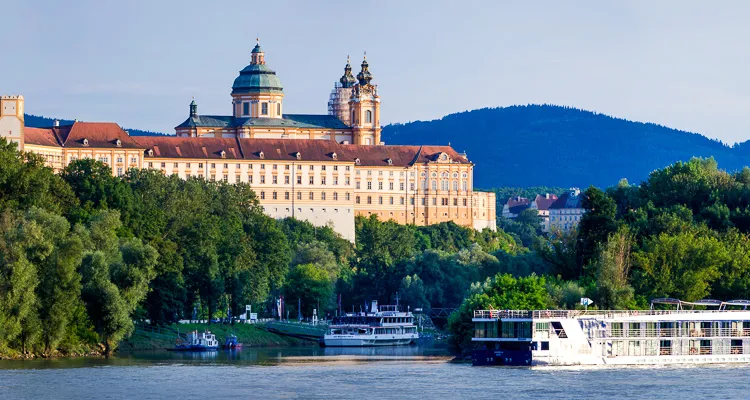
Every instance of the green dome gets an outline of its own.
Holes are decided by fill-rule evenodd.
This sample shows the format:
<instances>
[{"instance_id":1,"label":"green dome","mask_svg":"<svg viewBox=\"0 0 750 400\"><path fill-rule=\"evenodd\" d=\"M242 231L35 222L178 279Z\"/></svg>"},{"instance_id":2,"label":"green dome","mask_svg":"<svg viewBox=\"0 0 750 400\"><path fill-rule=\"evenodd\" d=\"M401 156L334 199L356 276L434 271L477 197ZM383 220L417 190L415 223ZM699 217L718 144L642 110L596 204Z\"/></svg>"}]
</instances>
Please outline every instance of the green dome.
<instances>
[{"instance_id":1,"label":"green dome","mask_svg":"<svg viewBox=\"0 0 750 400\"><path fill-rule=\"evenodd\" d=\"M272 92L283 92L283 87L279 79L276 75L276 72L267 67L265 64L250 64L241 71L239 76L235 80L232 87L232 94L243 93Z\"/></svg>"}]
</instances>

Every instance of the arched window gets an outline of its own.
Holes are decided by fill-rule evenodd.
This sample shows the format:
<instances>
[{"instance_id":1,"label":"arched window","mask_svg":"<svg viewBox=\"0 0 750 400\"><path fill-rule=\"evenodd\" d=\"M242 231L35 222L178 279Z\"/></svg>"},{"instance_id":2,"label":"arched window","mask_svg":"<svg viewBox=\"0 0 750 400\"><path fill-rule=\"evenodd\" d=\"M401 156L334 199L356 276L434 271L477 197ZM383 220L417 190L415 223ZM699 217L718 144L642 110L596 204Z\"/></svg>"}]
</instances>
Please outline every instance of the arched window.
<instances>
[{"instance_id":1,"label":"arched window","mask_svg":"<svg viewBox=\"0 0 750 400\"><path fill-rule=\"evenodd\" d=\"M431 183L432 190L437 190L437 180L432 180Z\"/></svg>"},{"instance_id":2,"label":"arched window","mask_svg":"<svg viewBox=\"0 0 750 400\"><path fill-rule=\"evenodd\" d=\"M453 183L453 189L454 191L458 191L458 181L454 180Z\"/></svg>"},{"instance_id":3,"label":"arched window","mask_svg":"<svg viewBox=\"0 0 750 400\"><path fill-rule=\"evenodd\" d=\"M449 184L448 180L442 180L441 183L441 190L446 191L450 190L449 189Z\"/></svg>"},{"instance_id":4,"label":"arched window","mask_svg":"<svg viewBox=\"0 0 750 400\"><path fill-rule=\"evenodd\" d=\"M277 103L277 108L276 112L279 117L281 114L281 103Z\"/></svg>"},{"instance_id":5,"label":"arched window","mask_svg":"<svg viewBox=\"0 0 750 400\"><path fill-rule=\"evenodd\" d=\"M371 110L367 110L365 114L365 122L370 123L372 122L372 112Z\"/></svg>"},{"instance_id":6,"label":"arched window","mask_svg":"<svg viewBox=\"0 0 750 400\"><path fill-rule=\"evenodd\" d=\"M421 188L424 190L428 189L427 188L427 181L423 179L422 181L421 179Z\"/></svg>"},{"instance_id":7,"label":"arched window","mask_svg":"<svg viewBox=\"0 0 750 400\"><path fill-rule=\"evenodd\" d=\"M463 181L462 182L462 189L463 191L467 191L467 181L465 180Z\"/></svg>"}]
</instances>

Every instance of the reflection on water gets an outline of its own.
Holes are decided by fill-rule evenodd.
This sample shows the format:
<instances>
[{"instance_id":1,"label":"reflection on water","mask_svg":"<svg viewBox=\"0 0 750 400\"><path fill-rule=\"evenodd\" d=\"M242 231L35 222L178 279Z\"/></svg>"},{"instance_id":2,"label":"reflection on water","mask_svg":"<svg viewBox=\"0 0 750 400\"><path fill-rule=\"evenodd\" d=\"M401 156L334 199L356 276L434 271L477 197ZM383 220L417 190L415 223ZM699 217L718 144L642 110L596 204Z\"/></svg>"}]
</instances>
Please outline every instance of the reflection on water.
<instances>
[{"instance_id":1,"label":"reflection on water","mask_svg":"<svg viewBox=\"0 0 750 400\"><path fill-rule=\"evenodd\" d=\"M426 359L447 360L451 355L446 347L418 346L354 347L324 347L310 346L304 347L255 348L250 347L234 350L225 350L194 352L175 352L162 350L121 353L108 359L96 357L46 360L0 361L0 369L55 368L70 368L100 366L121 366L150 364L154 365L173 364L207 364L272 365L285 363L345 361L365 362L370 361L422 361Z\"/></svg>"}]
</instances>

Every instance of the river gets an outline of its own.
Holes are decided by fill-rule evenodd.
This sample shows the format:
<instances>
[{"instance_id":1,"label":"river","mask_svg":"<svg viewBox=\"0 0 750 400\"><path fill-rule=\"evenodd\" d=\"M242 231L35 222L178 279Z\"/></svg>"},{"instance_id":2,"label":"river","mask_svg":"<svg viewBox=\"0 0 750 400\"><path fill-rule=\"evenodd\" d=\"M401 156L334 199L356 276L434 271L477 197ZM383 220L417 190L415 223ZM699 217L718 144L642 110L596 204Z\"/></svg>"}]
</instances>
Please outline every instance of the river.
<instances>
[{"instance_id":1,"label":"river","mask_svg":"<svg viewBox=\"0 0 750 400\"><path fill-rule=\"evenodd\" d=\"M464 398L543 399L602 399L617 398L750 399L750 366L722 365L691 367L674 367L668 366L625 368L595 367L526 369L491 367L472 367L466 364L451 363L448 353L441 348L419 347L345 349L298 347L294 348L248 348L234 352L198 353L140 352L121 355L109 359L93 358L21 361L0 361L0 399L202 399L225 398L280 399L358 399L425 398L430 400Z\"/></svg>"}]
</instances>

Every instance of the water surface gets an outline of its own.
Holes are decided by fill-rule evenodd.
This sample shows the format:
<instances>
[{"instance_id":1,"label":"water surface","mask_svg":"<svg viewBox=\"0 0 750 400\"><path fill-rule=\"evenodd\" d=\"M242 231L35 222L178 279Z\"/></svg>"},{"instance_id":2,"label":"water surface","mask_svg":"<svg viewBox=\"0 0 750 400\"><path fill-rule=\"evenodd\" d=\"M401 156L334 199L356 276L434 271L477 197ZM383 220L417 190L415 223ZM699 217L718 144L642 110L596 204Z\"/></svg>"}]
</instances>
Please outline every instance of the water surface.
<instances>
[{"instance_id":1,"label":"water surface","mask_svg":"<svg viewBox=\"0 0 750 400\"><path fill-rule=\"evenodd\" d=\"M0 362L0 399L158 399L217 398L294 399L409 398L446 399L461 398L546 399L606 399L610 398L649 399L690 398L711 399L750 399L750 366L722 365L694 367L668 366L628 368L596 367L528 369L481 367L451 363L446 351L440 348L398 347L354 349L311 348L245 349L240 351L207 353L138 352L105 359L44 360Z\"/></svg>"}]
</instances>

